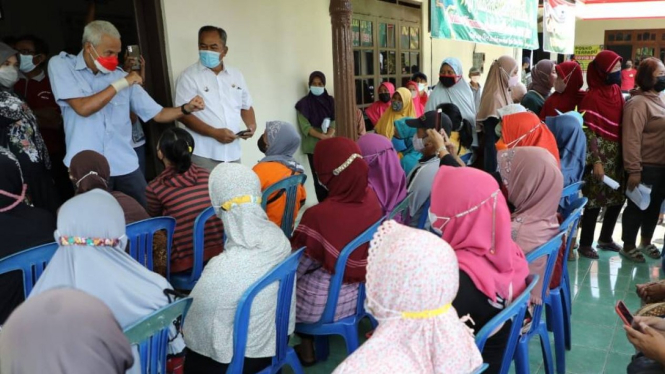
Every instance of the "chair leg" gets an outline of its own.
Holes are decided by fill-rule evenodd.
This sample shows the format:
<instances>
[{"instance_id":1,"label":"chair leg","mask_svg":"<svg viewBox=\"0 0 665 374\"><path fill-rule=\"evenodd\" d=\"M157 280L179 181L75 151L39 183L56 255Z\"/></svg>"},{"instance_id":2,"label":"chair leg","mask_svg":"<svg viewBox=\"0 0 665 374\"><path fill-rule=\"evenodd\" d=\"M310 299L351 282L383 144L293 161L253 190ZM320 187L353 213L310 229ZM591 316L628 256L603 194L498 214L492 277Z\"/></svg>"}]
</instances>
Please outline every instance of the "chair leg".
<instances>
[{"instance_id":1,"label":"chair leg","mask_svg":"<svg viewBox=\"0 0 665 374\"><path fill-rule=\"evenodd\" d=\"M352 325L350 326L345 326L344 333L344 338L346 342L347 350L347 355L350 355L358 348L359 344L358 334L358 330L357 326Z\"/></svg>"},{"instance_id":2,"label":"chair leg","mask_svg":"<svg viewBox=\"0 0 665 374\"><path fill-rule=\"evenodd\" d=\"M304 371L295 351L291 348L288 352L285 359L285 363L289 365L294 373L297 374L304 374Z\"/></svg>"},{"instance_id":3,"label":"chair leg","mask_svg":"<svg viewBox=\"0 0 665 374\"><path fill-rule=\"evenodd\" d=\"M329 337L324 335L314 337L315 341L315 354L317 362L326 361L329 355Z\"/></svg>"},{"instance_id":4,"label":"chair leg","mask_svg":"<svg viewBox=\"0 0 665 374\"><path fill-rule=\"evenodd\" d=\"M564 316L565 312L563 306L560 290L552 290L550 293L551 308L552 314L553 331L555 347L556 361L556 369L558 374L565 374L565 347Z\"/></svg>"},{"instance_id":5,"label":"chair leg","mask_svg":"<svg viewBox=\"0 0 665 374\"><path fill-rule=\"evenodd\" d=\"M562 311L562 315L564 338L565 346L566 350L571 350L571 316L568 311L570 310L570 299L566 297L565 291L561 289L560 299L561 297Z\"/></svg>"},{"instance_id":6,"label":"chair leg","mask_svg":"<svg viewBox=\"0 0 665 374\"><path fill-rule=\"evenodd\" d=\"M551 348L549 339L549 335L545 325L542 321L538 329L538 333L540 337L542 354L544 360L545 374L554 374L554 367Z\"/></svg>"},{"instance_id":7,"label":"chair leg","mask_svg":"<svg viewBox=\"0 0 665 374\"><path fill-rule=\"evenodd\" d=\"M516 374L530 374L529 359L528 360L529 354L529 339L526 335L520 338L516 348L515 357L515 370Z\"/></svg>"}]
</instances>

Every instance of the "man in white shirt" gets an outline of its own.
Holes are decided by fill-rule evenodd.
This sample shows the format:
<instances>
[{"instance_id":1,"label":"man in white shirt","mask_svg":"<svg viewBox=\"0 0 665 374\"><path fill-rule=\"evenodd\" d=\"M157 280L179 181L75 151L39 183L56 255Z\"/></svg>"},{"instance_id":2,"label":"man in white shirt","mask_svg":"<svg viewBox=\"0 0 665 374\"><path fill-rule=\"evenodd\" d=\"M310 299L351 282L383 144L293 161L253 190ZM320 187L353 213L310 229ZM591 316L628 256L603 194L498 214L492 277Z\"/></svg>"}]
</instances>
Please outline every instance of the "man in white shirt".
<instances>
[{"instance_id":1,"label":"man in white shirt","mask_svg":"<svg viewBox=\"0 0 665 374\"><path fill-rule=\"evenodd\" d=\"M184 117L180 120L192 135L195 142L192 161L199 166L211 170L221 162L240 162L241 150L239 139L250 139L256 130L256 120L251 98L242 73L225 65L223 59L228 52L226 32L220 28L212 26L204 26L199 31L199 61L189 67L180 75L176 87L176 103L185 103L198 95L203 98L207 109L205 113L197 112Z\"/></svg>"}]
</instances>

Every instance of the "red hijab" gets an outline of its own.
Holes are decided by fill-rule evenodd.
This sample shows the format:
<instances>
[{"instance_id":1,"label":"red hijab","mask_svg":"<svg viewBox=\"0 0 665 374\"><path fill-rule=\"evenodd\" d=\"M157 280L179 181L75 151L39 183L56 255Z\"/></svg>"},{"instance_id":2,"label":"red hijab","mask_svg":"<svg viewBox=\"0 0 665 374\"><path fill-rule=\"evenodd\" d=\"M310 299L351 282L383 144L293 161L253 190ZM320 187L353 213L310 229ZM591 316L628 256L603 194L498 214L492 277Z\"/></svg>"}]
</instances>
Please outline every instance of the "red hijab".
<instances>
[{"instance_id":1,"label":"red hijab","mask_svg":"<svg viewBox=\"0 0 665 374\"><path fill-rule=\"evenodd\" d=\"M417 93L416 95L412 95L412 99L414 107L416 111L417 117L421 117L424 113L425 108L426 100L424 101L422 100L420 92L419 93L418 83L414 81L410 81L406 83L406 88L410 90L412 86L413 87L414 87Z\"/></svg>"},{"instance_id":2,"label":"red hijab","mask_svg":"<svg viewBox=\"0 0 665 374\"><path fill-rule=\"evenodd\" d=\"M361 152L356 143L346 138L333 138L317 142L314 153L314 167L317 171L319 180L329 191L328 197L322 202L308 209L305 213L291 240L293 248L306 247L305 255L320 263L326 271L333 274L335 265L341 251L345 246L379 220L383 215L383 210L375 193L368 185L369 166L360 156ZM368 250L369 246L366 244L354 251L349 258L343 279L345 283L365 281Z\"/></svg>"},{"instance_id":3,"label":"red hijab","mask_svg":"<svg viewBox=\"0 0 665 374\"><path fill-rule=\"evenodd\" d=\"M585 125L595 134L607 140L615 142L619 142L621 133L620 124L622 120L623 109L625 102L619 86L615 84L607 85L606 80L608 76L617 62L621 62L622 58L614 52L609 50L604 50L599 53L589 65L587 73L587 83L590 88L577 111L585 112L584 119Z\"/></svg>"},{"instance_id":4,"label":"red hijab","mask_svg":"<svg viewBox=\"0 0 665 374\"><path fill-rule=\"evenodd\" d=\"M558 115L557 110L563 113L574 111L584 97L586 93L580 90L584 83L581 67L576 61L569 61L555 66L556 71L558 76L563 78L566 85L564 92L560 93L556 92L550 95L546 100L540 113L540 117L543 121L547 117Z\"/></svg>"},{"instance_id":5,"label":"red hijab","mask_svg":"<svg viewBox=\"0 0 665 374\"><path fill-rule=\"evenodd\" d=\"M517 147L522 147L533 146L543 148L550 152L556 160L560 169L560 157L556 140L554 136L545 123L543 123L533 112L522 112L504 116L502 120L502 139L497 144L497 150L509 149Z\"/></svg>"},{"instance_id":6,"label":"red hijab","mask_svg":"<svg viewBox=\"0 0 665 374\"><path fill-rule=\"evenodd\" d=\"M378 100L365 109L365 113L368 117L373 125L377 123L383 114L391 105L391 101L384 103ZM395 87L392 83L388 82L384 82L378 87L384 87L389 91L391 98L395 92Z\"/></svg>"}]
</instances>

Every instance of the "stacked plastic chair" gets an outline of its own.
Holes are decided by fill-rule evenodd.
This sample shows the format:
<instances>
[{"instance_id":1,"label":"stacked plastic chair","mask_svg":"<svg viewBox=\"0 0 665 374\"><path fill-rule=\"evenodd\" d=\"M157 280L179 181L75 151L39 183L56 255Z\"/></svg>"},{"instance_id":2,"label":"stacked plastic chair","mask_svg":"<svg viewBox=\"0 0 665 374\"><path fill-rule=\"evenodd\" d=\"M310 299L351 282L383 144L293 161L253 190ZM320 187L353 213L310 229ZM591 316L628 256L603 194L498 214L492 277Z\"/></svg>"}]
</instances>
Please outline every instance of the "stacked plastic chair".
<instances>
[{"instance_id":1,"label":"stacked plastic chair","mask_svg":"<svg viewBox=\"0 0 665 374\"><path fill-rule=\"evenodd\" d=\"M129 240L130 254L133 258L148 269L154 271L153 256L153 238L155 233L162 230L166 231L167 235L167 265L167 280L170 276L170 266L171 248L176 222L175 218L169 217L157 217L135 222L126 226L126 234Z\"/></svg>"},{"instance_id":2,"label":"stacked plastic chair","mask_svg":"<svg viewBox=\"0 0 665 374\"><path fill-rule=\"evenodd\" d=\"M262 194L262 206L265 211L269 203L274 200L286 195L286 204L281 223L281 228L287 238L291 238L294 228L294 224L296 217L295 211L298 188L306 182L307 176L304 174L299 174L284 179L268 187Z\"/></svg>"},{"instance_id":3,"label":"stacked plastic chair","mask_svg":"<svg viewBox=\"0 0 665 374\"><path fill-rule=\"evenodd\" d=\"M25 250L6 257L0 260L0 275L15 271L21 271L23 275L24 298L28 296L49 262L59 247L57 243L51 243Z\"/></svg>"}]
</instances>

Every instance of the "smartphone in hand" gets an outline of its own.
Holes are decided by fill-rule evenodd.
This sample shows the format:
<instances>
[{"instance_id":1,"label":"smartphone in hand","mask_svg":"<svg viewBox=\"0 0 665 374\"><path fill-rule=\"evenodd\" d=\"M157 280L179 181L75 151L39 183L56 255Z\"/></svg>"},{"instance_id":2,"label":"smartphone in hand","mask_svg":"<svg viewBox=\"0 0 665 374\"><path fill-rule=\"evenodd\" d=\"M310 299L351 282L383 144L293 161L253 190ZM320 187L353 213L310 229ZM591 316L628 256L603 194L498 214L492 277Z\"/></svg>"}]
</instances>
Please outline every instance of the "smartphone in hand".
<instances>
[{"instance_id":1,"label":"smartphone in hand","mask_svg":"<svg viewBox=\"0 0 665 374\"><path fill-rule=\"evenodd\" d=\"M241 131L235 134L236 137L241 137L247 134L251 133L251 130L245 130Z\"/></svg>"},{"instance_id":2,"label":"smartphone in hand","mask_svg":"<svg viewBox=\"0 0 665 374\"><path fill-rule=\"evenodd\" d=\"M633 320L633 316L628 309L623 301L618 301L615 307L616 312L623 321L625 325L630 326L632 326Z\"/></svg>"},{"instance_id":3,"label":"smartphone in hand","mask_svg":"<svg viewBox=\"0 0 665 374\"><path fill-rule=\"evenodd\" d=\"M130 45L127 47L128 57L134 59L134 61L131 67L132 72L133 71L141 71L140 54L139 46L137 45Z\"/></svg>"}]
</instances>

